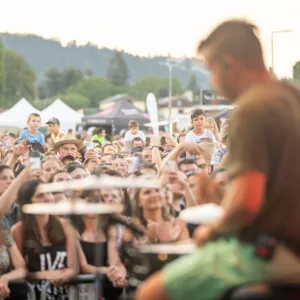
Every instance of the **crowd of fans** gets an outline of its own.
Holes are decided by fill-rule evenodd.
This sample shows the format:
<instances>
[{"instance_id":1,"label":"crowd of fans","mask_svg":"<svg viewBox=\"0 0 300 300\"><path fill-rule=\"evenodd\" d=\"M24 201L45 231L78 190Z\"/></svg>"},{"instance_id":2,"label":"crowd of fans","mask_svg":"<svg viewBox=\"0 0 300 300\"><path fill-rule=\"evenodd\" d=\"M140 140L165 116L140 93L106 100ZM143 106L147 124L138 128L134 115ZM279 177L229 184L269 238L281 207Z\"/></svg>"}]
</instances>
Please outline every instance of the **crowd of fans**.
<instances>
[{"instance_id":1,"label":"crowd of fans","mask_svg":"<svg viewBox=\"0 0 300 300\"><path fill-rule=\"evenodd\" d=\"M163 133L158 136L148 136L139 128L139 124L134 120L130 121L128 130L123 137L117 136L109 142L103 128L96 128L91 137L80 135L73 136L71 131L66 134L60 130L60 121L54 117L49 120L42 120L38 114L30 114L27 121L28 128L18 136L11 133L5 133L0 140L0 209L2 220L0 256L0 298L27 299L26 290L15 287L9 283L28 277L35 280L33 286L38 300L46 280L52 283L47 290L47 299L68 299L69 290L65 284L77 274L100 272L103 276L103 299L117 299L128 286L128 262L125 257L124 253L128 244L149 243L170 243L188 241L192 238L195 227L178 218L180 211L186 208L205 203L219 204L227 188L228 180L226 169L226 161L228 126L226 121L219 130L214 119L206 116L202 109L195 109L191 115L192 130L188 132L178 132L174 135ZM161 183L161 188L152 188L102 189L90 191L77 191L77 196L89 202L98 202L123 205L123 217L139 226L144 232L144 237L137 237L128 229L119 224L110 224L108 217L103 219L102 226L99 228L97 215L70 216L60 217L48 215L30 215L22 212L22 205L33 203L53 203L67 200L75 195L71 192L43 193L38 188L44 183L67 181L74 179L88 178L90 176L107 176L116 181L123 176L134 180L139 177L158 179ZM30 156L31 152L37 152L41 161L40 168L30 167ZM39 130L42 121L47 121L49 134L45 137ZM101 247L101 264L95 261L95 247ZM84 293L91 295L95 285L85 285Z\"/></svg>"}]
</instances>

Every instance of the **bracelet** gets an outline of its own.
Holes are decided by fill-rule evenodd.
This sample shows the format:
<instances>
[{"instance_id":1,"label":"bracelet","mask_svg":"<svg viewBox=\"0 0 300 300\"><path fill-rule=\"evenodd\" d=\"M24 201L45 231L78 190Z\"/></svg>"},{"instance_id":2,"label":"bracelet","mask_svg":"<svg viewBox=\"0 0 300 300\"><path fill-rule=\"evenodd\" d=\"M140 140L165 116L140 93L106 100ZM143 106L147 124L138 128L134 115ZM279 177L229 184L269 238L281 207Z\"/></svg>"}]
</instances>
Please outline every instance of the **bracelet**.
<instances>
[{"instance_id":1,"label":"bracelet","mask_svg":"<svg viewBox=\"0 0 300 300\"><path fill-rule=\"evenodd\" d=\"M156 145L153 145L151 148L152 151L154 149L152 148L156 148L160 149L160 146Z\"/></svg>"}]
</instances>

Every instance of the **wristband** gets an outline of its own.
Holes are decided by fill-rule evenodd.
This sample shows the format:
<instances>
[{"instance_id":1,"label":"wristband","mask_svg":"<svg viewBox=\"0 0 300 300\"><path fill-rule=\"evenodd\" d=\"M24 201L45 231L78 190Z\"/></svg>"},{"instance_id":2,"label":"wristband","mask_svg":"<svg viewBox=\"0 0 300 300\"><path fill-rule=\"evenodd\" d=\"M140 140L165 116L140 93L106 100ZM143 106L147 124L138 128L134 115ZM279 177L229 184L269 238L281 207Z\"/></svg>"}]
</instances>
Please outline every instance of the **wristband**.
<instances>
[{"instance_id":1,"label":"wristband","mask_svg":"<svg viewBox=\"0 0 300 300\"><path fill-rule=\"evenodd\" d=\"M160 146L156 145L153 145L151 148L152 151L154 149L152 148L156 148L160 149Z\"/></svg>"}]
</instances>

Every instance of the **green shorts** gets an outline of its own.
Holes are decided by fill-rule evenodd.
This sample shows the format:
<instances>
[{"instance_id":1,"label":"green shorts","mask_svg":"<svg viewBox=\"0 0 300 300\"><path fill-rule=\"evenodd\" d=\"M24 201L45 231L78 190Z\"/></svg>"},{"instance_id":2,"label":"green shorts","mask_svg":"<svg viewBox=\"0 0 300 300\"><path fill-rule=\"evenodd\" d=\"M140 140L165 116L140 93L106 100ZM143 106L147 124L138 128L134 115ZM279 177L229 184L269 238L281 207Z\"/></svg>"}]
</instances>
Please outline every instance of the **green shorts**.
<instances>
[{"instance_id":1,"label":"green shorts","mask_svg":"<svg viewBox=\"0 0 300 300\"><path fill-rule=\"evenodd\" d=\"M234 286L248 282L253 282L260 281L266 278L266 264L268 263L254 256L254 247L250 245L241 243L234 237L228 238L220 238L199 248L196 253L181 258L167 265L163 270L163 278L166 291L170 299L175 300L191 300L195 299L208 300L219 299L226 291Z\"/></svg>"}]
</instances>

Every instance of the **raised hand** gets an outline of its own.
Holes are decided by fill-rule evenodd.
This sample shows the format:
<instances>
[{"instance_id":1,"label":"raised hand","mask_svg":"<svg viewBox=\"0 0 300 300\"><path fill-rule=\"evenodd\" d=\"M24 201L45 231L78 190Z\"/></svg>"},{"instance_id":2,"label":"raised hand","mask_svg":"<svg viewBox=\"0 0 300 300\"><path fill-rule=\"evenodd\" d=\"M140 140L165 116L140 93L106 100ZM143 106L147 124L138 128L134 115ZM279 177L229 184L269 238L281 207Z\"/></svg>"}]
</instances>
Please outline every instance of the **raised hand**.
<instances>
[{"instance_id":1,"label":"raised hand","mask_svg":"<svg viewBox=\"0 0 300 300\"><path fill-rule=\"evenodd\" d=\"M13 153L15 157L19 157L23 155L28 152L29 152L30 148L30 144L29 144L27 139L23 139L20 144L14 146L14 150Z\"/></svg>"}]
</instances>

